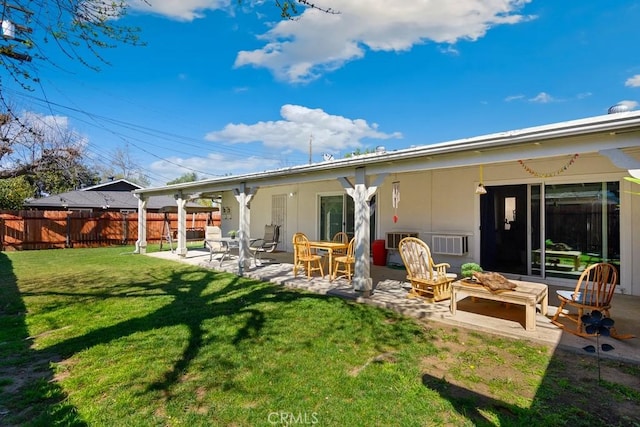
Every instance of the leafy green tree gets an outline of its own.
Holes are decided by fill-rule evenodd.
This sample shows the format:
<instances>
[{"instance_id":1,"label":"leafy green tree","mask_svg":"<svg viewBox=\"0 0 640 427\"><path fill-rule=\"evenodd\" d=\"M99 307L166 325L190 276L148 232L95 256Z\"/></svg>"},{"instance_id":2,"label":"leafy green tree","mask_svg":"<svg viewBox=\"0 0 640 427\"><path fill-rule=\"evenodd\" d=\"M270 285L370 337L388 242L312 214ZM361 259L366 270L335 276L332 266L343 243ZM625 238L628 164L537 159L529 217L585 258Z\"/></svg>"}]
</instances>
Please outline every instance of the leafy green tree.
<instances>
[{"instance_id":1,"label":"leafy green tree","mask_svg":"<svg viewBox=\"0 0 640 427\"><path fill-rule=\"evenodd\" d=\"M198 181L200 179L195 172L189 172L191 173L186 173L179 177L173 180L166 183L166 185L169 185L182 183ZM205 197L201 197L193 201L203 206L209 207L213 206L213 201L209 198Z\"/></svg>"},{"instance_id":2,"label":"leafy green tree","mask_svg":"<svg viewBox=\"0 0 640 427\"><path fill-rule=\"evenodd\" d=\"M30 183L35 190L36 198L49 194L58 194L79 189L83 187L95 185L100 182L100 177L96 172L91 170L82 163L80 155L69 150L50 150L44 152L42 157L37 167L32 174L25 176L26 180Z\"/></svg>"},{"instance_id":3,"label":"leafy green tree","mask_svg":"<svg viewBox=\"0 0 640 427\"><path fill-rule=\"evenodd\" d=\"M186 173L179 177L173 180L166 183L166 185L178 184L179 183L193 182L198 180L199 179L196 173L194 172L190 172L192 173Z\"/></svg>"},{"instance_id":4,"label":"leafy green tree","mask_svg":"<svg viewBox=\"0 0 640 427\"><path fill-rule=\"evenodd\" d=\"M25 177L21 175L21 177L5 179L0 179L0 209L7 210L17 210L22 209L24 202L26 199L34 196L34 190L31 184L27 181Z\"/></svg>"},{"instance_id":5,"label":"leafy green tree","mask_svg":"<svg viewBox=\"0 0 640 427\"><path fill-rule=\"evenodd\" d=\"M355 157L355 156L373 153L375 152L375 149L372 149L368 148L364 150L362 150L359 148L357 148L357 149L350 153L345 154L345 158Z\"/></svg>"}]
</instances>

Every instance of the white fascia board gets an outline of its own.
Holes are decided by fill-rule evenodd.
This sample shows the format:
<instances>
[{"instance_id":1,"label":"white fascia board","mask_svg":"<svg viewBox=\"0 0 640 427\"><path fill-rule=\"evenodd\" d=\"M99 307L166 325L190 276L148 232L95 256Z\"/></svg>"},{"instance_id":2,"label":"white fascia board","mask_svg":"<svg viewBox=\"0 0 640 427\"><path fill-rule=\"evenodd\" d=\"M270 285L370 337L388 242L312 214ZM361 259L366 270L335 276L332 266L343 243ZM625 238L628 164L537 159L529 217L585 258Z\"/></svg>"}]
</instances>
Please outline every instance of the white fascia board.
<instances>
[{"instance_id":1,"label":"white fascia board","mask_svg":"<svg viewBox=\"0 0 640 427\"><path fill-rule=\"evenodd\" d=\"M598 151L605 148L623 148L640 145L640 110L594 117L451 141L381 153L374 153L331 161L235 176L230 176L167 186L134 190L134 193L148 196L171 195L181 192L188 194L196 192L217 192L228 191L241 184L253 186L271 186L322 180L345 176L353 176L357 167L365 166L370 174L458 167L521 159L529 159Z\"/></svg>"},{"instance_id":2,"label":"white fascia board","mask_svg":"<svg viewBox=\"0 0 640 427\"><path fill-rule=\"evenodd\" d=\"M608 148L640 147L640 130L637 135L628 134L616 135L593 135L574 138L563 138L541 142L532 142L523 144L466 151L453 152L435 155L408 158L400 160L392 160L379 164L367 165L367 174L409 172L491 164L501 163L522 160L529 160L577 154L597 153Z\"/></svg>"}]
</instances>

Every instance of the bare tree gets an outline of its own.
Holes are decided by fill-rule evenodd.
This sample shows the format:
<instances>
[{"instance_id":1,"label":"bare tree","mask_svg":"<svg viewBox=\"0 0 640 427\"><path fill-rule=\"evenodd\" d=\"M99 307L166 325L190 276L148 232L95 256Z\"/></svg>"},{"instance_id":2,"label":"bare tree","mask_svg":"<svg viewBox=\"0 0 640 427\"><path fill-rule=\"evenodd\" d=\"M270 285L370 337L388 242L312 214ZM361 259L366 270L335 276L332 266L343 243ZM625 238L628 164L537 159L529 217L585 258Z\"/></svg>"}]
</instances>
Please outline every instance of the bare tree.
<instances>
[{"instance_id":1,"label":"bare tree","mask_svg":"<svg viewBox=\"0 0 640 427\"><path fill-rule=\"evenodd\" d=\"M95 169L99 171L103 180L112 179L121 179L123 178L146 187L151 183L141 170L141 166L131 153L129 145L122 147L118 147L109 153L107 162L100 158L96 165Z\"/></svg>"},{"instance_id":2,"label":"bare tree","mask_svg":"<svg viewBox=\"0 0 640 427\"><path fill-rule=\"evenodd\" d=\"M0 113L0 179L11 178L22 176L34 176L55 170L64 175L64 180L71 186L82 184L86 179L86 171L78 172L83 157L86 140L76 132L69 129L61 117L39 115L34 113L27 113L15 114L14 109L9 108L10 113Z\"/></svg>"}]
</instances>

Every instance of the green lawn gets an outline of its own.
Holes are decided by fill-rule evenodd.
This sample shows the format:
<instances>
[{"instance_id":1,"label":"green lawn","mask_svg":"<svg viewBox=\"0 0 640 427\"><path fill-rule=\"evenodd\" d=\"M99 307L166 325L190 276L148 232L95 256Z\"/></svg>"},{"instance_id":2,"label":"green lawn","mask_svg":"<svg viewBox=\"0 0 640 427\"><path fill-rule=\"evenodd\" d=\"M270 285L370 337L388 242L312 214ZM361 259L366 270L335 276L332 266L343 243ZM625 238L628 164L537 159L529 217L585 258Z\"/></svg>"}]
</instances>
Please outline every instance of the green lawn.
<instances>
[{"instance_id":1,"label":"green lawn","mask_svg":"<svg viewBox=\"0 0 640 427\"><path fill-rule=\"evenodd\" d=\"M585 396L589 401L595 390L608 400L630 402L638 409L639 390L614 382L596 383L595 359L585 359L582 382L569 377L563 358L539 345L488 336L403 317L398 314L328 296L312 294L131 253L132 247L0 253L0 425L185 426L327 425L332 426L517 425L605 425L613 419L586 409L569 411L558 396ZM620 369L637 378L639 368L610 363L610 369ZM639 424L630 411L613 418L623 426L629 419Z\"/></svg>"}]
</instances>

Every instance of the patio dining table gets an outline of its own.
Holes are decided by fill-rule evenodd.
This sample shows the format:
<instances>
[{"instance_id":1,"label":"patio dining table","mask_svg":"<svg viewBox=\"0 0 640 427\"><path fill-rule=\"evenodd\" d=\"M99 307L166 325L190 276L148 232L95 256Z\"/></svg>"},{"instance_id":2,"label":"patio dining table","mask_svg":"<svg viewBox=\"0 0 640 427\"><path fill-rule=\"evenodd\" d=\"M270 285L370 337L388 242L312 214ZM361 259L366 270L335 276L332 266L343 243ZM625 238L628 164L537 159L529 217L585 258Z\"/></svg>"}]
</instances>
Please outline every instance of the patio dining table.
<instances>
[{"instance_id":1,"label":"patio dining table","mask_svg":"<svg viewBox=\"0 0 640 427\"><path fill-rule=\"evenodd\" d=\"M333 241L309 241L309 247L312 249L317 249L326 250L328 254L328 263L329 261L328 273L330 278L332 277L333 261L333 252L335 251L342 250L346 251L348 247L348 243L337 242Z\"/></svg>"}]
</instances>

